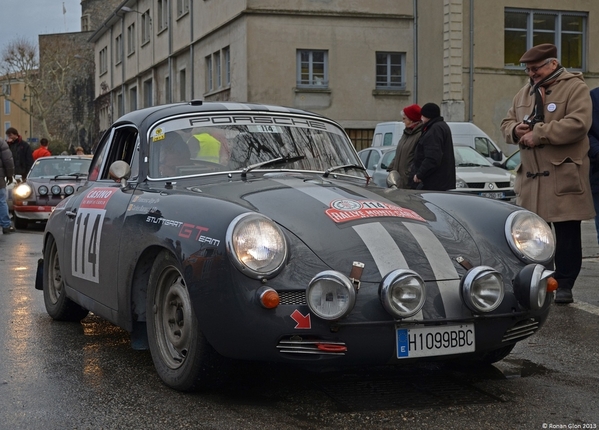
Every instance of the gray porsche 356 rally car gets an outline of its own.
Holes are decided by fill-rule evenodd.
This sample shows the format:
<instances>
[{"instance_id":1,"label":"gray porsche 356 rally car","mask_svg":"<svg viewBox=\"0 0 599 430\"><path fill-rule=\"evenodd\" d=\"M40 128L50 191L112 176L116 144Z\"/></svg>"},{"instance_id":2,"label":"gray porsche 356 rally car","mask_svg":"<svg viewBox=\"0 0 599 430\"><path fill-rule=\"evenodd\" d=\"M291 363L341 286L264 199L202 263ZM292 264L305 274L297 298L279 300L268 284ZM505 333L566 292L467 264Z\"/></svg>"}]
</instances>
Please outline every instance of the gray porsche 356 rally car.
<instances>
[{"instance_id":1,"label":"gray porsche 356 rally car","mask_svg":"<svg viewBox=\"0 0 599 430\"><path fill-rule=\"evenodd\" d=\"M36 286L43 289L46 310L55 320L81 320L89 311L130 332L134 349L149 348L158 374L167 385L184 392L204 387L220 358L289 363L314 369L364 365L399 365L420 360L460 360L494 362L508 355L516 343L538 331L550 313L554 238L548 225L539 216L511 204L461 193L407 191L373 186L344 130L330 119L300 110L264 105L194 101L133 111L116 121L98 143L85 186L59 203L48 220L44 235L42 269Z\"/></svg>"}]
</instances>

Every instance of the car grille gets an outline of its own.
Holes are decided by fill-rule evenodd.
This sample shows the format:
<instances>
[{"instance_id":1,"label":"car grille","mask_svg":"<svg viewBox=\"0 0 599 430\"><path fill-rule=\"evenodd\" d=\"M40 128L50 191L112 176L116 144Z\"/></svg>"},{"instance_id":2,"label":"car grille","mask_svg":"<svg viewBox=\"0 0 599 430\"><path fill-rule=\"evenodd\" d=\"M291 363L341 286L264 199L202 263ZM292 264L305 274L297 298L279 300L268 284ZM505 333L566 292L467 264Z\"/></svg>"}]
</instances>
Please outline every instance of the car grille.
<instances>
[{"instance_id":1,"label":"car grille","mask_svg":"<svg viewBox=\"0 0 599 430\"><path fill-rule=\"evenodd\" d=\"M469 188L482 189L484 189L486 184L485 182L477 183L469 183L471 182L467 183L467 184ZM496 182L495 184L498 189L505 188L510 188L510 183L508 182Z\"/></svg>"},{"instance_id":2,"label":"car grille","mask_svg":"<svg viewBox=\"0 0 599 430\"><path fill-rule=\"evenodd\" d=\"M519 341L535 333L539 328L539 322L533 319L528 319L520 322L513 327L507 330L503 337L502 341L505 342Z\"/></svg>"},{"instance_id":3,"label":"car grille","mask_svg":"<svg viewBox=\"0 0 599 430\"><path fill-rule=\"evenodd\" d=\"M296 335L281 339L277 345L279 352L288 354L307 355L326 355L341 356L345 355L346 346L344 342L333 342L315 338L304 338ZM321 347L325 345L325 349Z\"/></svg>"},{"instance_id":4,"label":"car grille","mask_svg":"<svg viewBox=\"0 0 599 430\"><path fill-rule=\"evenodd\" d=\"M280 305L306 305L307 303L306 298L306 294L305 290L297 290L295 291L277 291L279 295L280 299Z\"/></svg>"}]
</instances>

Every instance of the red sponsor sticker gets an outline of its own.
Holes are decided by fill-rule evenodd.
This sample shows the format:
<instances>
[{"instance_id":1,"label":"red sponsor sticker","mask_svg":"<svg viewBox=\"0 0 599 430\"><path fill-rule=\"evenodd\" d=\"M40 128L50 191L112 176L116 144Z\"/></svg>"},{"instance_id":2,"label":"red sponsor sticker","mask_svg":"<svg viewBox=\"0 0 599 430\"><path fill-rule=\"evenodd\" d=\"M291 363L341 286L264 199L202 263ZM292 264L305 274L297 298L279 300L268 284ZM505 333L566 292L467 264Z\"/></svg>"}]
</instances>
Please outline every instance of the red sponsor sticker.
<instances>
[{"instance_id":1,"label":"red sponsor sticker","mask_svg":"<svg viewBox=\"0 0 599 430\"><path fill-rule=\"evenodd\" d=\"M81 208L106 209L105 208L109 200L118 190L117 188L93 188L86 194L80 205Z\"/></svg>"},{"instance_id":2,"label":"red sponsor sticker","mask_svg":"<svg viewBox=\"0 0 599 430\"><path fill-rule=\"evenodd\" d=\"M394 205L378 201L364 200L341 199L330 202L330 208L324 212L335 222L339 223L374 217L394 217L411 219L421 221L426 221L422 217L412 210L404 208Z\"/></svg>"}]
</instances>

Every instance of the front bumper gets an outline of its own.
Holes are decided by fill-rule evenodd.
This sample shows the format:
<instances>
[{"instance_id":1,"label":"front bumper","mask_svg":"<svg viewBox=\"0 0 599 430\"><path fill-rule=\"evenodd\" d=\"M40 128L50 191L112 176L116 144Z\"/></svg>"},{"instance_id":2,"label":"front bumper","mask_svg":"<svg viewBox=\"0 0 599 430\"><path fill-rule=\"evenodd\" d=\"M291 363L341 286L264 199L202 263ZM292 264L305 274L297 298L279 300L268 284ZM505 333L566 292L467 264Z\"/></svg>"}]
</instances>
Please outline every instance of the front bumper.
<instances>
[{"instance_id":1,"label":"front bumper","mask_svg":"<svg viewBox=\"0 0 599 430\"><path fill-rule=\"evenodd\" d=\"M15 202L13 209L14 214L22 219L25 219L33 221L44 221L48 220L51 214L54 209L54 206L42 205L24 205L20 203Z\"/></svg>"}]
</instances>

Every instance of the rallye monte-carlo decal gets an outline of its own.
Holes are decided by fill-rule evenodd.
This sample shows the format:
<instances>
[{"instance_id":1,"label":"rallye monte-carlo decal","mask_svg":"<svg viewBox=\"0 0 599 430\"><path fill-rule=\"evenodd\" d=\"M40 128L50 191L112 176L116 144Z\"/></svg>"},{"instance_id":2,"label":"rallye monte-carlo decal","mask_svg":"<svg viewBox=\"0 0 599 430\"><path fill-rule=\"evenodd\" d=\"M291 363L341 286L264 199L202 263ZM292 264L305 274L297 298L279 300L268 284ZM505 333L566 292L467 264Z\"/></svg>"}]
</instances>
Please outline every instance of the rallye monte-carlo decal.
<instances>
[{"instance_id":1,"label":"rallye monte-carlo decal","mask_svg":"<svg viewBox=\"0 0 599 430\"><path fill-rule=\"evenodd\" d=\"M328 217L337 223L346 222L360 219L376 217L395 217L412 219L420 221L425 221L422 217L412 210L404 208L391 204L379 201L369 200L338 199L330 202L330 208L325 211Z\"/></svg>"},{"instance_id":2,"label":"rallye monte-carlo decal","mask_svg":"<svg viewBox=\"0 0 599 430\"><path fill-rule=\"evenodd\" d=\"M106 212L106 206L111 197L119 190L116 188L96 188L89 190L82 200L75 221L71 247L72 251L71 258L72 275L97 283L99 282L99 258L100 242L103 223Z\"/></svg>"}]
</instances>

